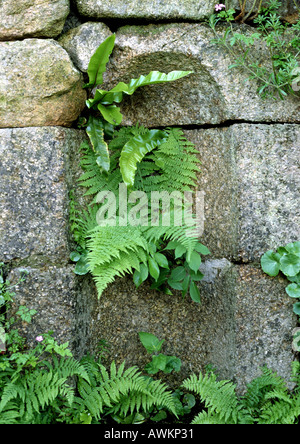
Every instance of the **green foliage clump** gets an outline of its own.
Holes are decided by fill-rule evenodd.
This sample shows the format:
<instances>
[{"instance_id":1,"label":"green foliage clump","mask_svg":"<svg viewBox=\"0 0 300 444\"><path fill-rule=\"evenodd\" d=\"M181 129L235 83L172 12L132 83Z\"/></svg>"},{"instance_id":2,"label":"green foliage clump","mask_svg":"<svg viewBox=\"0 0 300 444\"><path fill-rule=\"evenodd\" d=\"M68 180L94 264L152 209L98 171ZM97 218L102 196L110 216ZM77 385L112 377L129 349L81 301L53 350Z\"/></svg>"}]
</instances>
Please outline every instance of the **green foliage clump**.
<instances>
[{"instance_id":1,"label":"green foliage clump","mask_svg":"<svg viewBox=\"0 0 300 444\"><path fill-rule=\"evenodd\" d=\"M281 273L291 282L286 288L286 293L291 297L295 299L300 299L300 241L289 243L284 247L279 247L275 252L272 250L267 251L261 258L261 265L264 272L270 276L274 277ZM300 330L295 334L293 343L294 347L297 351L300 351ZM300 316L300 301L296 301L293 306L293 310L296 315Z\"/></svg>"},{"instance_id":2,"label":"green foliage clump","mask_svg":"<svg viewBox=\"0 0 300 444\"><path fill-rule=\"evenodd\" d=\"M243 396L239 398L236 393L236 385L230 381L224 380L218 381L216 376L213 372L209 372L204 375L201 372L198 377L194 374L183 382L183 387L199 396L201 401L205 405L205 409L202 411L193 419L192 424L294 424L298 423L300 412L300 399L299 386L297 385L293 394L289 392L283 379L266 367L262 367L262 375L254 379L247 387L247 391ZM299 382L299 374L300 366L299 362L294 362L292 366L292 377L294 381Z\"/></svg>"},{"instance_id":3,"label":"green foliage clump","mask_svg":"<svg viewBox=\"0 0 300 444\"><path fill-rule=\"evenodd\" d=\"M115 129L121 122L119 104L125 95L131 95L140 87L177 80L191 73L190 71L174 71L168 74L153 71L147 75L132 80L127 84L121 82L110 91L97 89L93 97L87 100L90 115L85 125L89 141L81 145L81 166L84 171L79 181L80 186L86 189L85 195L90 197L91 203L87 209L77 209L73 201L71 208L71 228L78 247L71 255L71 259L76 262L75 273L82 274L91 273L97 286L99 296L116 277L131 273L137 288L149 277L153 288L172 294L170 289L181 290L184 298L189 293L194 302L200 302L200 292L196 283L204 276L200 273L201 255L209 254L209 250L198 242L197 236L192 235L193 216L191 215L192 223L186 224L184 217L185 209L176 210L176 199L183 201L183 192L195 192L197 180L196 173L200 165L194 145L186 139L182 131L176 128L156 129L148 129L138 124L134 127ZM89 82L86 87L91 88L101 82L107 61L114 45L114 36L110 36L98 49L92 57L88 69ZM169 200L169 208L165 209L162 199L167 193ZM157 203L152 200L153 193L157 193ZM141 202L136 205L138 198Z\"/></svg>"},{"instance_id":4,"label":"green foliage clump","mask_svg":"<svg viewBox=\"0 0 300 444\"><path fill-rule=\"evenodd\" d=\"M168 374L173 371L177 372L180 371L181 365L181 360L175 356L169 356L162 353L159 353L165 340L160 340L154 335L150 333L144 332L139 332L139 337L143 345L148 353L152 354L152 361L146 365L145 370L148 374L153 375L162 372Z\"/></svg>"},{"instance_id":5,"label":"green foliage clump","mask_svg":"<svg viewBox=\"0 0 300 444\"><path fill-rule=\"evenodd\" d=\"M29 350L15 328L12 320L6 333L8 338L14 338L13 342L8 340L6 350L0 354L0 424L105 424L110 423L126 424L157 423L162 421L169 423L187 421L186 415L193 415L198 411L191 424L296 424L300 414L300 363L296 361L292 365L292 377L295 387L293 391L288 391L284 380L265 366L262 370L262 375L256 378L248 385L246 393L241 397L236 396L236 385L226 380L220 382L212 371L198 377L194 374L184 380L179 388L172 390L157 376L158 372L168 374L172 371L180 371L181 359L160 353L164 340L160 340L153 334L140 332L139 337L147 352L152 355L152 360L142 372L137 366L125 367L125 361L118 368L113 360L109 367L103 365L100 359L86 354L79 360L73 357L67 343L59 345L51 332L36 337L37 345ZM8 304L13 298L10 290L6 289ZM156 375L156 379L148 375Z\"/></svg>"},{"instance_id":6,"label":"green foliage clump","mask_svg":"<svg viewBox=\"0 0 300 444\"><path fill-rule=\"evenodd\" d=\"M284 99L289 95L299 97L300 68L299 64L300 44L300 20L291 25L283 22L278 12L281 2L277 0L271 0L266 7L262 7L262 1L258 5L254 2L249 15L245 13L245 0L241 6L241 14L237 17L234 9L222 10L213 14L210 18L210 25L215 35L213 42L224 47L234 57L234 63L228 67L231 69L241 69L249 73L249 79L255 79L258 83L257 93L263 98L270 97ZM231 23L240 18L252 20L255 28L253 31L241 32ZM268 58L262 62L255 59L252 50L258 44L264 44L268 52ZM217 25L220 21L228 24L224 34L220 35ZM258 13L250 17L256 5L259 9Z\"/></svg>"}]
</instances>

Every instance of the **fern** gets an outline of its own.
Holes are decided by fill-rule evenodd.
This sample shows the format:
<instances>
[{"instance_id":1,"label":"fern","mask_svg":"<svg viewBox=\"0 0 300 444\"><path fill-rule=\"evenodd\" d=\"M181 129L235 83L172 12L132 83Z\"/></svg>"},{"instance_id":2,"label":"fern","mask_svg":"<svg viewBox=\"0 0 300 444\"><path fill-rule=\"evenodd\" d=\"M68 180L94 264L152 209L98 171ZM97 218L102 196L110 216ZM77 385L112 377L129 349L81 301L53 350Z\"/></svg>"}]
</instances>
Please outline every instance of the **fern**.
<instances>
[{"instance_id":1,"label":"fern","mask_svg":"<svg viewBox=\"0 0 300 444\"><path fill-rule=\"evenodd\" d=\"M114 153L111 157L110 173L109 176L100 169L97 160L97 156L90 145L86 142L83 142L80 148L82 156L81 157L81 166L84 172L79 179L79 185L86 188L85 196L96 196L100 191L105 190L111 191L117 194L118 192L119 183L123 180L119 169L118 168L119 152Z\"/></svg>"},{"instance_id":2,"label":"fern","mask_svg":"<svg viewBox=\"0 0 300 444\"><path fill-rule=\"evenodd\" d=\"M195 374L183 382L183 387L190 391L197 393L200 397L200 399L208 410L206 420L210 420L212 424L217 420L223 423L233 424L237 424L239 415L238 400L235 391L235 386L232 382L226 381L217 381L214 373L209 373L204 376L200 373L198 379ZM195 421L204 419L202 417L198 417ZM194 422L195 424L199 422Z\"/></svg>"},{"instance_id":3,"label":"fern","mask_svg":"<svg viewBox=\"0 0 300 444\"><path fill-rule=\"evenodd\" d=\"M199 160L196 154L198 153L193 144L184 137L182 130L174 128L166 130L167 140L158 146L158 148L145 157L144 161L139 164L135 182L135 188L142 190L149 194L152 191L166 191L170 192L175 191L194 191L196 184L196 172L199 171Z\"/></svg>"},{"instance_id":4,"label":"fern","mask_svg":"<svg viewBox=\"0 0 300 444\"><path fill-rule=\"evenodd\" d=\"M277 392L284 393L286 392L285 382L271 370L266 367L262 367L262 375L254 379L247 387L247 391L241 400L242 404L247 408L253 417L260 414L261 408L265 401L265 398L269 392L276 390Z\"/></svg>"},{"instance_id":5,"label":"fern","mask_svg":"<svg viewBox=\"0 0 300 444\"><path fill-rule=\"evenodd\" d=\"M125 369L125 362L123 362L117 370L115 362L112 362L109 371L102 365L98 363L98 373L93 372L93 384L89 384L85 381L79 379L78 388L81 398L76 400L88 410L91 415L98 420L100 419L102 414L117 414L124 417L135 412L143 411L148 413L154 407L161 407L166 409L176 415L174 400L170 391L168 391L166 385L159 380L156 381L151 378L144 377L136 366Z\"/></svg>"},{"instance_id":6,"label":"fern","mask_svg":"<svg viewBox=\"0 0 300 444\"><path fill-rule=\"evenodd\" d=\"M68 382L72 377L77 376L88 381L88 376L84 368L80 363L72 358L58 360L54 357L53 365L45 361L45 368L37 368L32 371L28 371L24 374L16 374L4 387L1 398L0 405L0 423L10 418L11 421L19 417L18 422L24 423L32 421L35 415L37 415L46 408L54 404L58 398L64 399L70 407L74 399L74 389L70 386Z\"/></svg>"},{"instance_id":7,"label":"fern","mask_svg":"<svg viewBox=\"0 0 300 444\"><path fill-rule=\"evenodd\" d=\"M149 250L149 244L153 243L157 245L168 240L175 240L186 249L188 259L197 244L197 239L190 234L190 228L185 226L176 226L174 218L174 204L170 201L170 211L171 221L170 226L165 226L159 221L159 226L152 226L149 219L149 226L121 226L118 211L116 215L116 226L98 226L96 218L101 205L96 202L97 194L102 191L108 191L113 192L116 200L116 208L119 208L119 187L122 180L119 164L123 149L130 140L146 140L151 131L139 125L129 128L123 128L113 134L113 138L109 144L109 149L112 153L111 158L111 169L109 175L99 168L96 155L92 147L87 143L83 143L81 147L81 165L84 172L79 180L79 185L85 188L85 195L92 198L91 204L87 210L72 210L72 229L75 239L87 256L88 269L94 278L100 296L108 284L112 283L116 277L139 270L141 263L146 263ZM133 190L138 190L146 192L148 196L148 202L151 202L151 191L164 191L171 192L176 191L193 190L196 183L196 173L198 166L197 152L192 143L188 142L184 136L182 131L178 129L168 129L163 132L164 138L157 148L150 152L136 157L141 160L137 165ZM162 214L163 209L159 205L157 210Z\"/></svg>"},{"instance_id":8,"label":"fern","mask_svg":"<svg viewBox=\"0 0 300 444\"><path fill-rule=\"evenodd\" d=\"M158 243L158 241L165 241L169 240L172 241L176 241L186 248L188 255L193 251L198 241L198 239L194 237L189 235L190 231L190 227L184 226L167 226L150 227L142 228L143 234L148 242Z\"/></svg>"},{"instance_id":9,"label":"fern","mask_svg":"<svg viewBox=\"0 0 300 444\"><path fill-rule=\"evenodd\" d=\"M108 284L112 283L118 277L123 277L126 273L131 273L134 269L139 270L141 262L146 263L146 256L144 250L141 248L139 248L128 254L121 252L118 258L108 263L95 267L92 273L98 291L98 295L101 296L102 292L107 288Z\"/></svg>"},{"instance_id":10,"label":"fern","mask_svg":"<svg viewBox=\"0 0 300 444\"><path fill-rule=\"evenodd\" d=\"M0 413L0 424L18 424L19 422L20 414L18 408L16 404L12 402L8 402L1 412Z\"/></svg>"},{"instance_id":11,"label":"fern","mask_svg":"<svg viewBox=\"0 0 300 444\"><path fill-rule=\"evenodd\" d=\"M87 247L89 251L88 257L90 270L92 271L95 267L109 262L116 258L120 258L120 252L129 253L136 254L140 247L147 251L148 247L146 241L141 235L140 230L138 230L134 227L129 226L123 227L117 226L113 227L107 226L103 227L99 226L89 233L89 239L87 243Z\"/></svg>"},{"instance_id":12,"label":"fern","mask_svg":"<svg viewBox=\"0 0 300 444\"><path fill-rule=\"evenodd\" d=\"M162 189L171 192L176 190L181 192L194 190L197 178L195 173L199 171L199 160L196 155L198 153L193 144L185 138L182 130L174 128L166 131L168 135L167 141L158 147L149 158L160 168L159 180L157 180L150 189L153 190L158 190Z\"/></svg>"},{"instance_id":13,"label":"fern","mask_svg":"<svg viewBox=\"0 0 300 444\"><path fill-rule=\"evenodd\" d=\"M300 413L300 404L299 387L298 385L294 393L290 393L287 388L285 381L274 372L266 367L262 367L262 375L256 378L247 386L247 390L244 396L238 398L235 391L236 387L231 381L217 381L216 377L213 373L209 373L204 376L201 372L198 378L195 374L183 382L183 387L188 390L198 394L202 403L204 403L206 410L201 411L193 420L191 424L293 424L297 423ZM294 364L292 376L299 381L299 365Z\"/></svg>"}]
</instances>

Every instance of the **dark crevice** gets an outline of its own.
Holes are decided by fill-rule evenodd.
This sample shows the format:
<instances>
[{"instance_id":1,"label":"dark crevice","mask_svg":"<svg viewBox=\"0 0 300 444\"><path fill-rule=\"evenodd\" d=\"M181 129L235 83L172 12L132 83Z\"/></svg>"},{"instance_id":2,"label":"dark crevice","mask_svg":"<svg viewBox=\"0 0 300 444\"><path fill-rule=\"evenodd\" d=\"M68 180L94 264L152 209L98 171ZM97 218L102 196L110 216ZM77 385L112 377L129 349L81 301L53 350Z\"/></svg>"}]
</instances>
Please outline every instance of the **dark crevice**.
<instances>
[{"instance_id":1,"label":"dark crevice","mask_svg":"<svg viewBox=\"0 0 300 444\"><path fill-rule=\"evenodd\" d=\"M204 24L208 21L204 19L202 20L196 20L179 18L177 19L156 19L158 20L141 18L142 19L134 18L127 19L115 18L104 18L102 19L95 19L95 21L99 21L106 24L113 33L117 32L121 28L125 26L140 26L157 25L180 24L190 23L193 24Z\"/></svg>"},{"instance_id":2,"label":"dark crevice","mask_svg":"<svg viewBox=\"0 0 300 444\"><path fill-rule=\"evenodd\" d=\"M244 120L240 119L242 120L226 120L226 121L215 124L208 123L204 124L176 125L168 125L168 127L172 128L172 127L176 128L180 127L184 130L192 130L207 129L224 128L228 128L234 125L248 124L255 125L278 125L299 124L300 122L300 121L291 122L277 121L266 122L262 121L252 121ZM156 127L159 129L163 129L166 127Z\"/></svg>"}]
</instances>

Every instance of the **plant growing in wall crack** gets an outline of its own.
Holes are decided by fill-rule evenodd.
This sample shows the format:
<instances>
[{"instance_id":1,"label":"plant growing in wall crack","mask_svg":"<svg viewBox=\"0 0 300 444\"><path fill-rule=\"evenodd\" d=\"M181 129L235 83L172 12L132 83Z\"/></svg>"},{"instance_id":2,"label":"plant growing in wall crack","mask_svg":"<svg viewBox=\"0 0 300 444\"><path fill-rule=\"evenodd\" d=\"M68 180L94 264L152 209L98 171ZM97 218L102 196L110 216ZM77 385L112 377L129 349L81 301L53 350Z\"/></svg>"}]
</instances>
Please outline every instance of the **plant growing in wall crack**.
<instances>
[{"instance_id":1,"label":"plant growing in wall crack","mask_svg":"<svg viewBox=\"0 0 300 444\"><path fill-rule=\"evenodd\" d=\"M196 173L200 167L194 145L186 139L182 131L176 128L156 129L148 129L141 126L115 128L122 123L122 116L119 105L124 97L132 95L138 88L155 84L172 82L191 74L191 71L173 71L167 74L155 71L132 80L128 83L120 82L109 91L94 88L103 82L103 75L115 42L115 36L112 35L102 43L91 58L88 69L89 82L84 86L90 89L92 96L86 101L89 115L84 124L90 143L86 142L81 145L81 166L84 171L78 183L86 189L85 195L90 196L91 202L87 209L81 210L72 199L70 215L73 235L78 245L77 250L71 254L71 259L76 262L75 273L80 274L92 273L100 296L109 283L113 282L116 277L131 273L137 288L148 278L152 281L152 287L171 295L171 289L181 290L183 298L189 293L194 302L200 302L200 293L196 283L204 277L199 270L202 255L210 254L208 249L197 240L197 218L192 212L193 203L192 196L196 188Z\"/></svg>"},{"instance_id":2,"label":"plant growing in wall crack","mask_svg":"<svg viewBox=\"0 0 300 444\"><path fill-rule=\"evenodd\" d=\"M293 304L293 310L296 315L300 316L300 246L300 242L288 243L285 247L279 247L275 253L272 249L268 251L261 257L261 265L264 272L271 276L277 276L280 272L284 274L291 283L286 288L287 294L291 297L299 300ZM300 330L295 334L293 343L294 347L297 351L300 351Z\"/></svg>"},{"instance_id":3,"label":"plant growing in wall crack","mask_svg":"<svg viewBox=\"0 0 300 444\"><path fill-rule=\"evenodd\" d=\"M173 371L178 372L181 367L181 360L175 356L170 356L160 353L164 340L160 340L154 335L150 333L144 332L139 332L139 337L141 342L147 351L148 353L152 355L152 361L146 365L145 370L147 374L153 375L161 371L167 375Z\"/></svg>"},{"instance_id":4,"label":"plant growing in wall crack","mask_svg":"<svg viewBox=\"0 0 300 444\"><path fill-rule=\"evenodd\" d=\"M262 2L254 2L250 10L250 14L245 14L246 1L243 0L243 5L240 0L241 13L237 18L235 9L225 9L225 5L221 5L211 17L209 23L215 35L214 43L224 47L234 60L228 69L241 69L249 73L249 79L255 79L258 83L257 93L263 98L270 97L284 99L289 95L299 97L300 67L299 63L300 45L300 23L299 19L292 24L283 22L278 12L281 2L277 0L270 0L266 7L262 7ZM253 20L255 28L253 32L249 28L240 33L232 23L240 17L244 20L249 19ZM268 56L264 61L258 60L252 50L258 45L265 45ZM217 25L220 21L228 24L224 33L218 31ZM259 11L251 16L256 5Z\"/></svg>"}]
</instances>

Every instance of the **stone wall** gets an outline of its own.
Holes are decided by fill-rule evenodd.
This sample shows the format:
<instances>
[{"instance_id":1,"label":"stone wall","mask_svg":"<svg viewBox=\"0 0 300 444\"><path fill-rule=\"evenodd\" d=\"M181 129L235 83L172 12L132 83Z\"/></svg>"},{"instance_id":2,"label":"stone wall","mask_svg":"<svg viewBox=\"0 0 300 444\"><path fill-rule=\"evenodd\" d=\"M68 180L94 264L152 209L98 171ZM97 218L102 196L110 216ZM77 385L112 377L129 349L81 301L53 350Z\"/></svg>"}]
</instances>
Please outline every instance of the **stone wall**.
<instances>
[{"instance_id":1,"label":"stone wall","mask_svg":"<svg viewBox=\"0 0 300 444\"><path fill-rule=\"evenodd\" d=\"M96 350L100 340L106 340L110 347L108 360L127 361L128 365L145 365L147 357L138 340L138 331L148 331L167 341L163 352L179 356L183 363L182 372L175 377L179 380L209 364L216 366L221 377L236 379L241 389L259 372L259 366L266 364L287 378L294 355L291 348L292 330L298 323L292 312L292 302L285 293L286 281L282 278L270 278L261 272L259 261L264 251L300 239L300 192L299 129L300 113L299 98L289 98L284 101L263 100L256 95L256 81L245 81L246 73L229 70L230 56L212 43L212 33L204 21L212 12L215 2L206 0L164 1L76 0L70 5L69 0L24 0L13 3L5 0L0 5L0 259L10 267L9 279L16 283L23 267L29 271L27 281L17 285L15 307L20 303L39 310L33 325L22 325L31 345L38 334L51 329L59 340L68 342L77 355ZM198 150L201 163L198 182L200 190L205 191L205 226L201 240L213 252L202 266L205 277L199 284L203 304L198 305L189 300L182 301L180 295L168 296L153 291L145 284L137 290L129 276L108 287L99 302L90 278L76 276L68 257L74 246L70 236L68 219L69 191L73 189L80 174L78 148L86 133L76 127L76 121L84 107L86 96L82 86L90 55L111 32L116 32L116 45L104 79L104 88L154 70L168 72L174 69L193 70L194 74L173 84L143 88L122 105L125 126L139 122L149 127L180 125ZM294 1L284 1L282 15L295 13ZM265 47L258 47L257 58L265 60ZM252 32L248 26L243 25L245 32Z\"/></svg>"}]
</instances>

